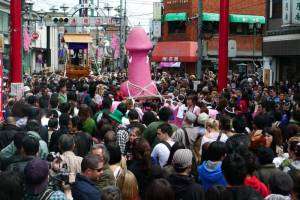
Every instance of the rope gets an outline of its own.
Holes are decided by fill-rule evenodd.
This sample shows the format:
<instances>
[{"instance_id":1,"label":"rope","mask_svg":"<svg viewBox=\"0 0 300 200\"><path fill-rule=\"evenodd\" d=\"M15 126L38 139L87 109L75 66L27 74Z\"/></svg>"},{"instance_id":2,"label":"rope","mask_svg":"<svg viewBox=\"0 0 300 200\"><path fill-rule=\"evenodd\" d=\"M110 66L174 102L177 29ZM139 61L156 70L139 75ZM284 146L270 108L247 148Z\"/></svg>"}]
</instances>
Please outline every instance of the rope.
<instances>
[{"instance_id":1,"label":"rope","mask_svg":"<svg viewBox=\"0 0 300 200\"><path fill-rule=\"evenodd\" d=\"M157 94L153 93L147 89L151 86L157 87L156 86L153 81L152 81L145 86L143 87L137 85L132 83L129 81L127 81L127 88L129 96L129 97L134 98L138 97L139 96L144 92L149 94L153 96L157 96ZM131 94L130 89L131 88L133 87L139 90L138 94L137 94L134 96ZM158 92L158 96L161 97L161 94L157 91Z\"/></svg>"}]
</instances>

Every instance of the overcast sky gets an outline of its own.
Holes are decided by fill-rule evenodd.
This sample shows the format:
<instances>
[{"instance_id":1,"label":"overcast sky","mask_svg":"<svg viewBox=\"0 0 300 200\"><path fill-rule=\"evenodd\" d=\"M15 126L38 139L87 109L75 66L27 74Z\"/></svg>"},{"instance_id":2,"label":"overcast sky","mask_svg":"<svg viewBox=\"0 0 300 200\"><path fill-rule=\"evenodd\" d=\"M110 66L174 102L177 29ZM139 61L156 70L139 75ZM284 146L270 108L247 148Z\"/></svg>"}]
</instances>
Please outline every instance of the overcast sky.
<instances>
[{"instance_id":1,"label":"overcast sky","mask_svg":"<svg viewBox=\"0 0 300 200\"><path fill-rule=\"evenodd\" d=\"M129 17L129 22L131 26L135 26L139 25L139 24L147 29L148 29L149 24L152 17L153 9L153 2L158 2L161 0L127 0L127 14ZM78 4L79 4L79 0L46 0L48 1L42 0L31 0L34 4L34 10L40 10L42 9L48 11L51 7L55 6L57 8L64 4L70 7L74 6ZM116 8L116 7L120 5L120 0L99 0L100 4L100 7L104 7L105 3L109 3L109 5ZM98 0L94 0L94 4L98 4L97 3ZM111 12L111 15L117 14L115 12ZM122 1L125 2L125 0ZM60 2L59 4L57 3Z\"/></svg>"}]
</instances>

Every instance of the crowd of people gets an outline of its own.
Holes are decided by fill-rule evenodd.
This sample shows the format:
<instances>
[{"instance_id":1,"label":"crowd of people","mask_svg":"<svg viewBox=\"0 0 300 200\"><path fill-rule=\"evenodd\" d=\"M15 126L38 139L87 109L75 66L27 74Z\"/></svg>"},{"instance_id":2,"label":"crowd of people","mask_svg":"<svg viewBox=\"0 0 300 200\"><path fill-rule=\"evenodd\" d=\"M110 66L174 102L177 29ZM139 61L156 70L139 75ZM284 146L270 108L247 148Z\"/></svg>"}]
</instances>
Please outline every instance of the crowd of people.
<instances>
[{"instance_id":1,"label":"crowd of people","mask_svg":"<svg viewBox=\"0 0 300 200\"><path fill-rule=\"evenodd\" d=\"M206 71L199 82L195 76L177 76L164 72L153 76L162 98L153 97L136 99L124 97L119 86L126 78L126 72L108 73L97 76L84 77L79 79L69 79L55 74L50 76L36 75L24 77L24 92L21 97L4 92L4 118L0 128L0 200L7 200L122 200L257 200L261 199L272 200L296 200L300 198L300 85L287 82L276 83L273 87L266 87L256 75L249 77L232 76L227 87L221 93L217 91L216 77L212 71Z\"/></svg>"}]
</instances>

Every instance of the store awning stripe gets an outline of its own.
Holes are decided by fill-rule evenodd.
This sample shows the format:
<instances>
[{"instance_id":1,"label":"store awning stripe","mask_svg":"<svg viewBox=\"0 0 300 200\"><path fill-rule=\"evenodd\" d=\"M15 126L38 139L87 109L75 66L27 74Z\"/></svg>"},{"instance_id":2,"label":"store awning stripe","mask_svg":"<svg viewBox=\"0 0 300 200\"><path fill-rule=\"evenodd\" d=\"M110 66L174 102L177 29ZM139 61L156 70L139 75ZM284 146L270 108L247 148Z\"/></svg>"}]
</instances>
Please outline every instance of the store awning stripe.
<instances>
[{"instance_id":1,"label":"store awning stripe","mask_svg":"<svg viewBox=\"0 0 300 200\"><path fill-rule=\"evenodd\" d=\"M251 24L252 23L256 23L265 24L266 22L266 20L264 16L248 15L230 14L229 17L231 23L247 23ZM203 21L219 21L220 19L220 17L218 13L203 13Z\"/></svg>"},{"instance_id":2,"label":"store awning stripe","mask_svg":"<svg viewBox=\"0 0 300 200\"><path fill-rule=\"evenodd\" d=\"M63 37L65 42L68 43L92 43L93 41L92 42L92 37L88 34L65 34Z\"/></svg>"},{"instance_id":3,"label":"store awning stripe","mask_svg":"<svg viewBox=\"0 0 300 200\"><path fill-rule=\"evenodd\" d=\"M165 16L165 21L186 21L187 19L187 13L183 12L181 13L167 13Z\"/></svg>"}]
</instances>

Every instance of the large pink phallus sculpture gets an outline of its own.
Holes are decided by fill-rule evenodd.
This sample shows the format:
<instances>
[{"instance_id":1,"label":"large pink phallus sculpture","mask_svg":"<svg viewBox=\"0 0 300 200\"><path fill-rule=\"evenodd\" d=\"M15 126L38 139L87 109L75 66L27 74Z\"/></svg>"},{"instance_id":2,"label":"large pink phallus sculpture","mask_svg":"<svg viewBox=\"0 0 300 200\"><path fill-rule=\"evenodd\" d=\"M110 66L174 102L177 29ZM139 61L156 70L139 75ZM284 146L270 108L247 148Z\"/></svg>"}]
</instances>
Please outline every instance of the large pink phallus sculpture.
<instances>
[{"instance_id":1,"label":"large pink phallus sculpture","mask_svg":"<svg viewBox=\"0 0 300 200\"><path fill-rule=\"evenodd\" d=\"M123 95L132 98L155 96L159 95L155 82L151 80L151 76L149 60L148 53L153 47L151 42L143 28L133 28L128 37L125 46L129 53L129 57L128 62L129 60L128 73L128 81L121 84L121 91Z\"/></svg>"}]
</instances>

